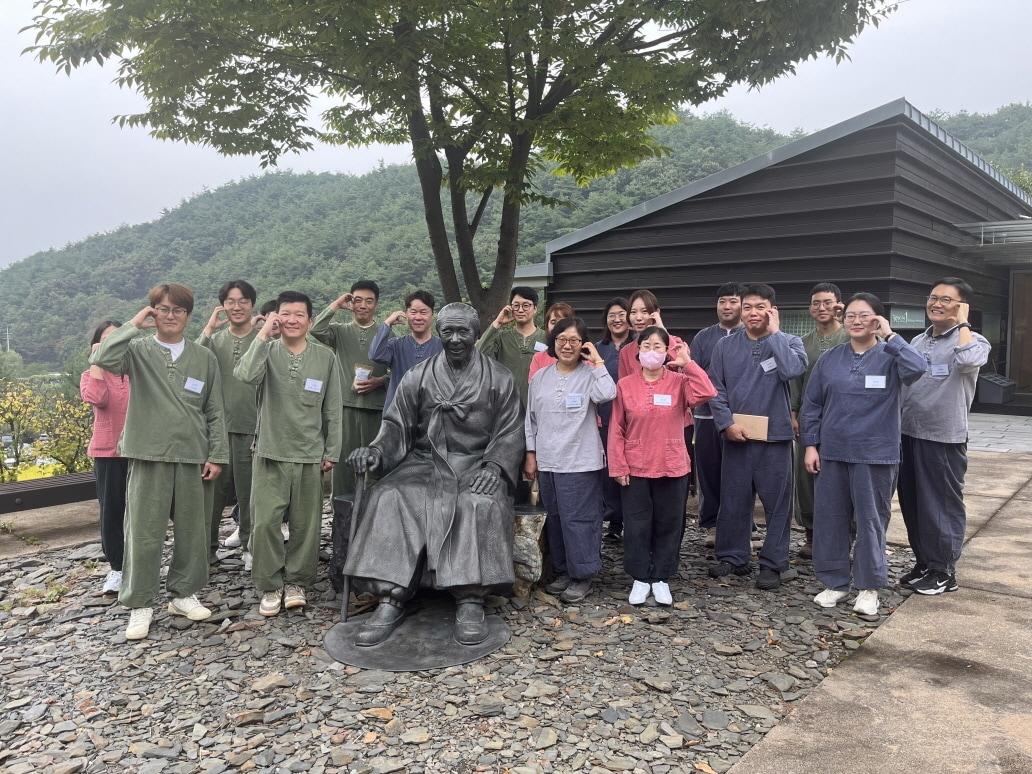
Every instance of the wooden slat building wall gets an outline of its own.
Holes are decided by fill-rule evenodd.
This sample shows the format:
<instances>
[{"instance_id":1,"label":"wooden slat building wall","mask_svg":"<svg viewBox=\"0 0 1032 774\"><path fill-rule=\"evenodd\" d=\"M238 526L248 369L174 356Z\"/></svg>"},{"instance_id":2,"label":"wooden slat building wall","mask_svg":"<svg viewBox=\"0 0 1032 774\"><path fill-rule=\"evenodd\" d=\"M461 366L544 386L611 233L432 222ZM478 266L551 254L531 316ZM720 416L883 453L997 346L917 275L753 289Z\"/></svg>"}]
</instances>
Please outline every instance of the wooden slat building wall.
<instances>
[{"instance_id":1,"label":"wooden slat building wall","mask_svg":"<svg viewBox=\"0 0 1032 774\"><path fill-rule=\"evenodd\" d=\"M890 305L923 307L929 284L946 273L962 276L976 288L975 311L1007 315L1008 270L958 255L958 247L973 244L973 238L953 224L1014 219L1032 213L1032 199L902 99L877 109L548 243L551 272L548 299L570 301L593 326L600 325L602 305L610 298L645 286L659 296L667 326L680 333L691 333L714 322L715 289L726 280L767 282L776 288L780 308L805 308L812 284L824 279L838 283L847 295L861 290L873 292Z\"/></svg>"}]
</instances>

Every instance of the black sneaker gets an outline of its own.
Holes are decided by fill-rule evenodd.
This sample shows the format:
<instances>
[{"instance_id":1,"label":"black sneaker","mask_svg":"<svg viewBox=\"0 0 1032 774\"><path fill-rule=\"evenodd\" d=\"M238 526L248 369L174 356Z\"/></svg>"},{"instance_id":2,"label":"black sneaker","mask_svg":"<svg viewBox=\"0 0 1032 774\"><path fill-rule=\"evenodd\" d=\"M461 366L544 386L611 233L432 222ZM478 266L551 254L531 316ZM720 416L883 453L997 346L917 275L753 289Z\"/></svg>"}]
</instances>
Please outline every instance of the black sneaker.
<instances>
[{"instance_id":1,"label":"black sneaker","mask_svg":"<svg viewBox=\"0 0 1032 774\"><path fill-rule=\"evenodd\" d=\"M767 567L761 567L759 571L755 586L760 589L765 590L776 590L781 584L780 572Z\"/></svg>"},{"instance_id":2,"label":"black sneaker","mask_svg":"<svg viewBox=\"0 0 1032 774\"><path fill-rule=\"evenodd\" d=\"M918 580L912 582L910 587L916 592L923 595L937 595L946 592L956 591L958 587L954 574L939 571L931 570Z\"/></svg>"},{"instance_id":3,"label":"black sneaker","mask_svg":"<svg viewBox=\"0 0 1032 774\"><path fill-rule=\"evenodd\" d=\"M720 561L709 566L708 573L711 578L721 578L733 574L737 576L745 576L750 574L752 570L751 564L745 564L747 565L737 566L725 561Z\"/></svg>"},{"instance_id":4,"label":"black sneaker","mask_svg":"<svg viewBox=\"0 0 1032 774\"><path fill-rule=\"evenodd\" d=\"M545 591L550 594L558 594L564 591L570 586L572 580L567 574L559 574L549 583L545 587Z\"/></svg>"},{"instance_id":5,"label":"black sneaker","mask_svg":"<svg viewBox=\"0 0 1032 774\"><path fill-rule=\"evenodd\" d=\"M913 584L928 574L928 567L916 564L913 568L899 579L899 585L908 588L913 588Z\"/></svg>"}]
</instances>

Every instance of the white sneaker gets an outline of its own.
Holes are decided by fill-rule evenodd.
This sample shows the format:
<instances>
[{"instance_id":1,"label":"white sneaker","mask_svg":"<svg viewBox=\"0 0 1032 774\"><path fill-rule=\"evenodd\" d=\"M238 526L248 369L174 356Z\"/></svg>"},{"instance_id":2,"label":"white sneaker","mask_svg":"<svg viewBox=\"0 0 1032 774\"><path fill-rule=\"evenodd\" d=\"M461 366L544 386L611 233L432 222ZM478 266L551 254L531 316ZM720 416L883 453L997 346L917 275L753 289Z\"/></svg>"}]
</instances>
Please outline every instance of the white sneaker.
<instances>
[{"instance_id":1,"label":"white sneaker","mask_svg":"<svg viewBox=\"0 0 1032 774\"><path fill-rule=\"evenodd\" d=\"M285 522L281 524L281 531L284 542L289 541L290 537L289 525Z\"/></svg>"},{"instance_id":2,"label":"white sneaker","mask_svg":"<svg viewBox=\"0 0 1032 774\"><path fill-rule=\"evenodd\" d=\"M837 604L848 596L848 591L842 591L828 588L814 596L813 601L822 608L834 608Z\"/></svg>"},{"instance_id":3,"label":"white sneaker","mask_svg":"<svg viewBox=\"0 0 1032 774\"><path fill-rule=\"evenodd\" d=\"M251 571L253 562L253 557L250 551L243 551L242 554L243 567L244 571L249 572Z\"/></svg>"},{"instance_id":4,"label":"white sneaker","mask_svg":"<svg viewBox=\"0 0 1032 774\"><path fill-rule=\"evenodd\" d=\"M111 593L116 593L120 591L122 583L122 571L109 570L103 585L102 593L106 594Z\"/></svg>"},{"instance_id":5,"label":"white sneaker","mask_svg":"<svg viewBox=\"0 0 1032 774\"><path fill-rule=\"evenodd\" d=\"M281 605L282 590L264 592L260 601L259 611L262 616L269 617L277 615L280 611Z\"/></svg>"},{"instance_id":6,"label":"white sneaker","mask_svg":"<svg viewBox=\"0 0 1032 774\"><path fill-rule=\"evenodd\" d=\"M149 629L153 613L153 609L149 607L144 608L137 608L131 609L129 621L125 633L126 640L140 640L146 638L149 633Z\"/></svg>"},{"instance_id":7,"label":"white sneaker","mask_svg":"<svg viewBox=\"0 0 1032 774\"><path fill-rule=\"evenodd\" d=\"M710 527L705 530L706 534L704 544L707 547L715 547L715 543L716 527Z\"/></svg>"},{"instance_id":8,"label":"white sneaker","mask_svg":"<svg viewBox=\"0 0 1032 774\"><path fill-rule=\"evenodd\" d=\"M173 598L168 607L169 614L184 616L193 621L201 621L210 617L212 613L197 600L196 595L192 595L185 598Z\"/></svg>"},{"instance_id":9,"label":"white sneaker","mask_svg":"<svg viewBox=\"0 0 1032 774\"><path fill-rule=\"evenodd\" d=\"M652 594L657 604L667 606L672 605L672 596L667 582L656 582L651 584L651 588Z\"/></svg>"},{"instance_id":10,"label":"white sneaker","mask_svg":"<svg viewBox=\"0 0 1032 774\"><path fill-rule=\"evenodd\" d=\"M307 603L305 592L302 587L295 585L286 585L284 591L284 607L288 609L303 608Z\"/></svg>"},{"instance_id":11,"label":"white sneaker","mask_svg":"<svg viewBox=\"0 0 1032 774\"><path fill-rule=\"evenodd\" d=\"M873 616L878 614L879 604L878 590L872 589L866 589L859 591L853 607L854 611L863 615Z\"/></svg>"},{"instance_id":12,"label":"white sneaker","mask_svg":"<svg viewBox=\"0 0 1032 774\"><path fill-rule=\"evenodd\" d=\"M632 586L628 599L629 603L633 605L642 605L647 599L651 589L650 584L641 581L635 580Z\"/></svg>"},{"instance_id":13,"label":"white sneaker","mask_svg":"<svg viewBox=\"0 0 1032 774\"><path fill-rule=\"evenodd\" d=\"M240 531L239 526L224 540L224 547L229 548L235 548L241 546Z\"/></svg>"}]
</instances>

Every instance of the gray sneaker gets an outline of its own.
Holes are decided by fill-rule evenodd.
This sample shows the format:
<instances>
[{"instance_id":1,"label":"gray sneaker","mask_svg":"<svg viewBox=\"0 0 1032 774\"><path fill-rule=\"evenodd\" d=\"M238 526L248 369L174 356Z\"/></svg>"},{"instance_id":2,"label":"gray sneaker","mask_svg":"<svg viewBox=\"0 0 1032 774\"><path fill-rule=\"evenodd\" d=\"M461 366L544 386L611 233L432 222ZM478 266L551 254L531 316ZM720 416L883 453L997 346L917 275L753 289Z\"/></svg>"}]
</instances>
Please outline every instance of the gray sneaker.
<instances>
[{"instance_id":1,"label":"gray sneaker","mask_svg":"<svg viewBox=\"0 0 1032 774\"><path fill-rule=\"evenodd\" d=\"M592 580L590 579L572 580L565 590L561 593L560 598L563 602L572 603L582 601L590 593L592 585Z\"/></svg>"},{"instance_id":2,"label":"gray sneaker","mask_svg":"<svg viewBox=\"0 0 1032 774\"><path fill-rule=\"evenodd\" d=\"M550 594L558 594L564 591L572 582L570 577L565 574L559 574L550 583L545 586L545 591Z\"/></svg>"}]
</instances>

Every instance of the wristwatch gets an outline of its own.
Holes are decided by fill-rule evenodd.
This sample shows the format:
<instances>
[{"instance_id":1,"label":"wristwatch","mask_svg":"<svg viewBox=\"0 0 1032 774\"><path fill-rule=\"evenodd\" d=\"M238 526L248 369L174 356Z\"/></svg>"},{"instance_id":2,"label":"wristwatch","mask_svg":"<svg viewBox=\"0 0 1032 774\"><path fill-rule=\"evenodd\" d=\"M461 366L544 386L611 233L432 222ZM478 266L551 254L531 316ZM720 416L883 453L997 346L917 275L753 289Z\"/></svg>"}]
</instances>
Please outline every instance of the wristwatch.
<instances>
[{"instance_id":1,"label":"wristwatch","mask_svg":"<svg viewBox=\"0 0 1032 774\"><path fill-rule=\"evenodd\" d=\"M973 327L967 322L963 322L958 324L957 328L966 328L970 330Z\"/></svg>"}]
</instances>

